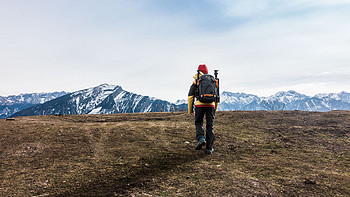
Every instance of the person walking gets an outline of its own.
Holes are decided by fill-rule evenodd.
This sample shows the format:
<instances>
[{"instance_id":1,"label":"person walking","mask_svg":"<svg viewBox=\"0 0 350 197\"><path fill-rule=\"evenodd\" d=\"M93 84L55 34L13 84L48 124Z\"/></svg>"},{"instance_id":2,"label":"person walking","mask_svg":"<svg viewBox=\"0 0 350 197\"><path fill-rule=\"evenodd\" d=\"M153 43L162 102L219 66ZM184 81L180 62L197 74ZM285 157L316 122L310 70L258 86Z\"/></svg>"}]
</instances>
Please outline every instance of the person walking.
<instances>
[{"instance_id":1,"label":"person walking","mask_svg":"<svg viewBox=\"0 0 350 197\"><path fill-rule=\"evenodd\" d=\"M208 74L208 67L204 64L200 64L198 67L197 74L193 78L195 79L192 84L189 91L188 96L188 113L191 114L194 112L193 105L195 105L195 116L196 138L199 141L195 147L196 150L201 150L204 145L206 146L205 153L210 155L214 150L213 146L214 140L214 130L213 126L214 126L215 113L217 109L218 104L218 100L211 102L201 102L198 98L198 89L199 79L203 75ZM204 135L203 123L204 115L206 118L206 134ZM217 85L218 87L218 82Z\"/></svg>"}]
</instances>

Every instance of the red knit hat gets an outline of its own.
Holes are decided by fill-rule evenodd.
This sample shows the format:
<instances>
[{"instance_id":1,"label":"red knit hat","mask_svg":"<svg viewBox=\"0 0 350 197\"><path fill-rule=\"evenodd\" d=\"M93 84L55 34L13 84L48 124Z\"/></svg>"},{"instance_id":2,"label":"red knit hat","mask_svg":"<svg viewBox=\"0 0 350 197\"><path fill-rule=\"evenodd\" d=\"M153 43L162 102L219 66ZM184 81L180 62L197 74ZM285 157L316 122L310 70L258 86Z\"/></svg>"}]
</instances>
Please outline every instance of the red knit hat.
<instances>
[{"instance_id":1,"label":"red knit hat","mask_svg":"<svg viewBox=\"0 0 350 197\"><path fill-rule=\"evenodd\" d=\"M201 64L200 66L199 64L198 71L199 69L202 73L207 74L208 73L208 69L206 65L205 64Z\"/></svg>"}]
</instances>

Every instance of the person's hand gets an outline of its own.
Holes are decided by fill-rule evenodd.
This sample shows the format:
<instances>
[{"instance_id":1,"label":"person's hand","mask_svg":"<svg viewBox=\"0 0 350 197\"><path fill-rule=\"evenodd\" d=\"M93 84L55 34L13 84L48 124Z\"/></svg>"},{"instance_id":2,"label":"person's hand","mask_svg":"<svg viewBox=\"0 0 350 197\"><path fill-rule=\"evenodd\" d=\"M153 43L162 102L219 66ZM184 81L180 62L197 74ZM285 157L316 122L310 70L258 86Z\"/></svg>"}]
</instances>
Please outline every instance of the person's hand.
<instances>
[{"instance_id":1,"label":"person's hand","mask_svg":"<svg viewBox=\"0 0 350 197\"><path fill-rule=\"evenodd\" d=\"M194 115L194 112L192 112L190 113L188 114L192 116Z\"/></svg>"}]
</instances>

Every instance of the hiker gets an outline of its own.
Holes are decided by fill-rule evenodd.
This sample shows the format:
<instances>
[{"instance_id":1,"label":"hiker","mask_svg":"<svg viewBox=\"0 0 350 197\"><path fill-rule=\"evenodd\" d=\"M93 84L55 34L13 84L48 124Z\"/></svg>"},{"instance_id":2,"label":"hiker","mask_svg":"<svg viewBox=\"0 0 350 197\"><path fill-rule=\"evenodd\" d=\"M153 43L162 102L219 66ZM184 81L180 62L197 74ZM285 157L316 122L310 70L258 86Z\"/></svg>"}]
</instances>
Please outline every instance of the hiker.
<instances>
[{"instance_id":1,"label":"hiker","mask_svg":"<svg viewBox=\"0 0 350 197\"><path fill-rule=\"evenodd\" d=\"M197 73L193 78L195 79L192 84L189 91L188 98L188 113L193 115L193 111L194 100L196 97L195 108L195 117L196 135L196 139L199 141L195 147L196 150L201 150L202 146L206 145L205 154L211 154L214 150L213 146L214 138L213 123L214 125L215 112L216 112L219 100L217 99L212 102L201 102L198 97L199 92L198 83L198 79L203 75L208 74L208 69L205 64L201 64L198 68ZM204 115L206 115L206 135L204 135L203 123ZM217 83L216 82L218 88L218 81Z\"/></svg>"}]
</instances>

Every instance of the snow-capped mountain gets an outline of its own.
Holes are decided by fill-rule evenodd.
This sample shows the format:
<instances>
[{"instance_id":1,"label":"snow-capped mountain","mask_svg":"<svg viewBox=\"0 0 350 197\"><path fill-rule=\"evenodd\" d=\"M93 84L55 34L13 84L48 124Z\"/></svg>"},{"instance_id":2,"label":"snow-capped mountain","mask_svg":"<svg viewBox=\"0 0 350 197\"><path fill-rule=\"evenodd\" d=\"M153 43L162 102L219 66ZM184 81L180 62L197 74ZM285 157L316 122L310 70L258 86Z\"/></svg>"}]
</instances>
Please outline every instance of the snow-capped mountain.
<instances>
[{"instance_id":1,"label":"snow-capped mountain","mask_svg":"<svg viewBox=\"0 0 350 197\"><path fill-rule=\"evenodd\" d=\"M63 92L32 94L24 94L16 96L4 97L0 97L0 118L5 118L12 114L11 118L17 116L42 115L69 114L104 114L121 113L154 112L187 111L187 102L185 99L179 100L175 103L157 99L152 97L135 94L124 90L120 86L105 84L94 87L70 93ZM350 93L345 92L324 94L318 94L312 97L291 90L289 91L282 91L268 97L261 97L252 94L224 92L220 95L221 101L218 107L218 111L245 110L249 111L260 110L292 110L315 111L350 110Z\"/></svg>"},{"instance_id":2,"label":"snow-capped mountain","mask_svg":"<svg viewBox=\"0 0 350 197\"><path fill-rule=\"evenodd\" d=\"M323 98L331 98L336 100L340 100L344 102L350 103L350 93L344 92L345 91L338 93L331 93L327 94L327 93L316 94L315 97L322 99Z\"/></svg>"},{"instance_id":3,"label":"snow-capped mountain","mask_svg":"<svg viewBox=\"0 0 350 197\"><path fill-rule=\"evenodd\" d=\"M42 115L69 114L101 114L124 113L147 112L166 112L183 110L187 110L187 105L176 105L169 102L149 97L136 94L123 90L122 87L108 84L103 84L95 87L74 92L52 100L42 104L30 107L12 115L12 117L19 116Z\"/></svg>"},{"instance_id":4,"label":"snow-capped mountain","mask_svg":"<svg viewBox=\"0 0 350 197\"><path fill-rule=\"evenodd\" d=\"M221 96L221 101L222 101L219 105L218 109L223 111L238 110L249 110L247 111L256 110L292 110L315 111L320 111L343 110L350 110L350 93L342 92L337 94L333 93L327 94L318 94L312 97L298 93L292 90L286 92L284 91L279 92L269 97L259 97L255 95L246 94L242 93L237 93L223 92Z\"/></svg>"},{"instance_id":5,"label":"snow-capped mountain","mask_svg":"<svg viewBox=\"0 0 350 197\"><path fill-rule=\"evenodd\" d=\"M5 97L0 96L0 105L9 105L25 103L36 104L43 103L53 99L61 96L67 94L66 92L62 91L63 92L44 93L31 93L27 94L13 95Z\"/></svg>"},{"instance_id":6,"label":"snow-capped mountain","mask_svg":"<svg viewBox=\"0 0 350 197\"><path fill-rule=\"evenodd\" d=\"M220 103L218 106L218 110L221 111L239 110L243 110L245 106L246 106L253 103L258 103L262 100L258 96L250 94L240 93L222 92L224 93L220 94Z\"/></svg>"},{"instance_id":7,"label":"snow-capped mountain","mask_svg":"<svg viewBox=\"0 0 350 197\"><path fill-rule=\"evenodd\" d=\"M187 104L188 101L184 99L180 99L176 101L175 104L176 105Z\"/></svg>"},{"instance_id":8,"label":"snow-capped mountain","mask_svg":"<svg viewBox=\"0 0 350 197\"><path fill-rule=\"evenodd\" d=\"M305 99L309 97L308 96L298 93L292 90L286 92L284 91L279 92L269 97L264 97L261 102L260 104L263 109L266 110L295 110L294 103Z\"/></svg>"},{"instance_id":9,"label":"snow-capped mountain","mask_svg":"<svg viewBox=\"0 0 350 197\"><path fill-rule=\"evenodd\" d=\"M36 93L24 94L7 96L7 97L0 96L0 119L5 118L21 110L32 106L38 104L44 103L48 101L64 95L68 93L63 91L62 92L44 93Z\"/></svg>"}]
</instances>

